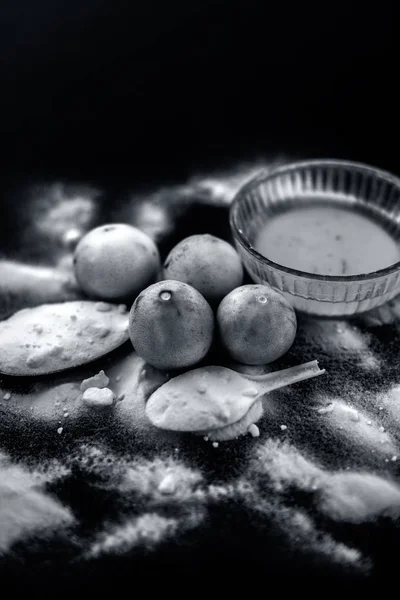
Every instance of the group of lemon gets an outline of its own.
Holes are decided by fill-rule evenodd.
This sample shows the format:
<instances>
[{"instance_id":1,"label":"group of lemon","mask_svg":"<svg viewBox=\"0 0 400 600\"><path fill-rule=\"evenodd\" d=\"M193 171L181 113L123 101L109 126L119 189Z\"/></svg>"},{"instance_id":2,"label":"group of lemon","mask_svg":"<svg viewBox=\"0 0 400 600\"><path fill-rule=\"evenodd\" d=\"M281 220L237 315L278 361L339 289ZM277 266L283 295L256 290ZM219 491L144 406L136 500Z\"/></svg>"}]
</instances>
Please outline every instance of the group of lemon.
<instances>
[{"instance_id":1,"label":"group of lemon","mask_svg":"<svg viewBox=\"0 0 400 600\"><path fill-rule=\"evenodd\" d=\"M167 370L191 367L204 359L215 341L235 361L249 365L268 364L287 352L295 338L297 326L295 311L283 295L267 284L242 285L244 274L240 258L234 247L225 241L209 234L193 235L182 240L170 251L162 266L158 247L147 234L129 224L107 224L89 231L78 243L74 256L74 270L79 285L88 296L112 302L126 301L131 304L129 325L130 337L135 350L146 362L159 369Z\"/></svg>"}]
</instances>

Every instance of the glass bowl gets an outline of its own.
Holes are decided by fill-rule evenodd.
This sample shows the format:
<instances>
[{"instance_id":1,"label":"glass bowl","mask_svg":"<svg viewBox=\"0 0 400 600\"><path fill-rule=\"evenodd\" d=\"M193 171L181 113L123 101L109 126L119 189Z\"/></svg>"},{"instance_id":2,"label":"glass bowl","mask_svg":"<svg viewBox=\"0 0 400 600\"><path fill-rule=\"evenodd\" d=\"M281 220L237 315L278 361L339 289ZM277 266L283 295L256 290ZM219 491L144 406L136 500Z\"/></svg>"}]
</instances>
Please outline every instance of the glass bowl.
<instances>
[{"instance_id":1,"label":"glass bowl","mask_svg":"<svg viewBox=\"0 0 400 600\"><path fill-rule=\"evenodd\" d=\"M257 234L269 219L291 208L315 201L319 204L325 200L330 204L353 210L363 214L381 225L396 241L400 243L400 179L388 173L363 164L336 160L312 160L303 162L291 163L270 171L263 171L238 191L230 208L230 224L235 244L245 267L252 279L258 283L268 283L282 292L297 310L315 315L330 316L344 316L366 311L381 305L400 293L400 261L373 272L356 275L322 275L295 270L276 263L256 251L253 246Z\"/></svg>"}]
</instances>

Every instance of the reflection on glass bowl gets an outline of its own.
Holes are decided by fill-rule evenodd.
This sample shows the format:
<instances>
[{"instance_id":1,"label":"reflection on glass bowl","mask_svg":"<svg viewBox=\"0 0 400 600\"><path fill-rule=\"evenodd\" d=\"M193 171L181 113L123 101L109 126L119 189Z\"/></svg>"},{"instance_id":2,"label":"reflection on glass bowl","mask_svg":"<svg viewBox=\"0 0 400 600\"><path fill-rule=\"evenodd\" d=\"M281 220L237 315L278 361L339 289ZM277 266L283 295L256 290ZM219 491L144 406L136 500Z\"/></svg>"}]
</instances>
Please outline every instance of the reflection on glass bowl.
<instances>
[{"instance_id":1,"label":"reflection on glass bowl","mask_svg":"<svg viewBox=\"0 0 400 600\"><path fill-rule=\"evenodd\" d=\"M313 160L286 165L269 172L262 172L240 189L233 201L230 211L230 223L236 247L249 274L255 282L268 283L283 292L296 309L307 313L329 316L351 315L377 307L400 293L400 180L393 175L366 165L338 160ZM322 261L321 253L329 247L329 231L319 232L310 230L310 236L314 238L308 242L304 227L310 213L310 209L325 212L325 218L331 219L334 213L340 217L335 224L335 238L339 240L337 252L347 252L342 261L336 260L341 269L335 270L335 260ZM269 228L270 223L279 223L277 216L292 224L292 231L298 226L298 248L291 254L282 252L280 261L277 244L272 241L273 228ZM260 235L269 236L266 244L260 246ZM308 270L304 256L310 257ZM372 232L365 235L368 225ZM281 236L282 249L286 242ZM312 251L317 261L312 262ZM299 213L304 221L298 220ZM371 258L368 264L367 252ZM330 251L325 256L333 256Z\"/></svg>"}]
</instances>

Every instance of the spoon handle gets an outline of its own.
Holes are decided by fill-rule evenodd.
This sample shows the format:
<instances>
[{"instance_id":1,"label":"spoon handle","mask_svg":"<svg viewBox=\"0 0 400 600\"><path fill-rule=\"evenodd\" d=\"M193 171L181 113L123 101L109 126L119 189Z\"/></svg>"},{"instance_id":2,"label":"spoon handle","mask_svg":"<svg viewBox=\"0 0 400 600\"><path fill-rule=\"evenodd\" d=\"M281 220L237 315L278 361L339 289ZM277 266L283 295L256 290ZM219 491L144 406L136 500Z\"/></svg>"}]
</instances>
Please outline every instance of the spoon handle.
<instances>
[{"instance_id":1,"label":"spoon handle","mask_svg":"<svg viewBox=\"0 0 400 600\"><path fill-rule=\"evenodd\" d=\"M318 361L314 360L300 365L263 375L242 375L248 379L260 383L263 393L269 392L292 384L301 381L320 375L325 373L325 369L320 369L318 365Z\"/></svg>"}]
</instances>

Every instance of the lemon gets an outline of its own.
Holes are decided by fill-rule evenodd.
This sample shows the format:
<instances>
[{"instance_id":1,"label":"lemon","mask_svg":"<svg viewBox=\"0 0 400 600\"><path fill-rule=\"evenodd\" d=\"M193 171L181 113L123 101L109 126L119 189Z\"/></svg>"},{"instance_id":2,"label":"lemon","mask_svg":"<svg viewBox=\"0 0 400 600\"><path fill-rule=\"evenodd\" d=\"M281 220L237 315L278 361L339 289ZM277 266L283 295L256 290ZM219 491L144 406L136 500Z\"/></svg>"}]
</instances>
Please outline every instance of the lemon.
<instances>
[{"instance_id":1,"label":"lemon","mask_svg":"<svg viewBox=\"0 0 400 600\"><path fill-rule=\"evenodd\" d=\"M159 253L156 245L148 235L135 227L125 224L108 224L94 229L87 233L77 245L74 256L74 267L77 280L82 289L88 296L107 300L132 299L142 290L154 281L161 267Z\"/></svg>"},{"instance_id":2,"label":"lemon","mask_svg":"<svg viewBox=\"0 0 400 600\"><path fill-rule=\"evenodd\" d=\"M132 343L136 351L147 363L161 370L177 369L194 365L205 357L212 343L214 327L214 317L211 307L200 293L191 286L181 282L169 280L164 280L150 286L139 294L131 309L129 330Z\"/></svg>"},{"instance_id":3,"label":"lemon","mask_svg":"<svg viewBox=\"0 0 400 600\"><path fill-rule=\"evenodd\" d=\"M208 234L198 234L184 239L173 248L167 257L164 264L164 277L184 282L196 288L206 299L211 305L218 305L224 296L243 282L243 267L239 256L233 246L223 240Z\"/></svg>"},{"instance_id":4,"label":"lemon","mask_svg":"<svg viewBox=\"0 0 400 600\"><path fill-rule=\"evenodd\" d=\"M219 333L222 344L234 360L245 364L252 365L266 364L272 362L287 352L293 343L296 334L297 326L296 314L293 308L282 294L268 285L255 284L241 286L229 293L221 302L217 311L217 321Z\"/></svg>"}]
</instances>

